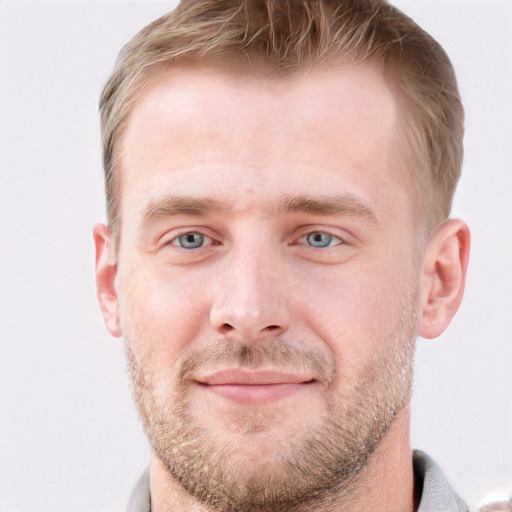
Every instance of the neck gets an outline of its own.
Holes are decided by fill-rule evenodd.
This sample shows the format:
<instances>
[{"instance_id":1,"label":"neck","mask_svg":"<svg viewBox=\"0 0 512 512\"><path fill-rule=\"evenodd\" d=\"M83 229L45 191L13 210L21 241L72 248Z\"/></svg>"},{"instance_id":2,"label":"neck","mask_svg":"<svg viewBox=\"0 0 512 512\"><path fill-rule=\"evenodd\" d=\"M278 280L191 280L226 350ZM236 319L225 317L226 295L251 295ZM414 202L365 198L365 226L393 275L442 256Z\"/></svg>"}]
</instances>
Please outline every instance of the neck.
<instances>
[{"instance_id":1,"label":"neck","mask_svg":"<svg viewBox=\"0 0 512 512\"><path fill-rule=\"evenodd\" d=\"M413 512L417 507L414 490L414 479L412 463L412 455L409 440L410 412L407 408L400 413L366 467L362 471L358 479L349 490L337 499L331 500L324 506L318 505L308 509L301 507L301 512L346 512L356 510L378 510L382 512ZM221 512L210 508L199 502L182 488L178 481L171 476L156 454L152 450L150 461L151 512Z\"/></svg>"}]
</instances>

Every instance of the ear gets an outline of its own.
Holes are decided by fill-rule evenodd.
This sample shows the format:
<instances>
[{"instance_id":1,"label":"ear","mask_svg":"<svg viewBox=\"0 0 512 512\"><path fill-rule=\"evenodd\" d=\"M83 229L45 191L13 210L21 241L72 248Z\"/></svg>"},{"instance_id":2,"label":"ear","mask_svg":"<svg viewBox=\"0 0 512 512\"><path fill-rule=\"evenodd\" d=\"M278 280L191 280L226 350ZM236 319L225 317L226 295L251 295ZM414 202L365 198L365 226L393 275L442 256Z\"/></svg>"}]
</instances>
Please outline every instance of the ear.
<instances>
[{"instance_id":1,"label":"ear","mask_svg":"<svg viewBox=\"0 0 512 512\"><path fill-rule=\"evenodd\" d=\"M470 247L470 232L466 224L461 219L449 219L443 223L429 241L425 254L421 279L422 286L421 295L421 316L419 326L419 333L422 337L431 339L440 335L448 326L460 305L464 291Z\"/></svg>"},{"instance_id":2,"label":"ear","mask_svg":"<svg viewBox=\"0 0 512 512\"><path fill-rule=\"evenodd\" d=\"M96 279L97 297L106 328L113 337L120 337L122 334L118 312L118 301L115 286L115 280L117 269L115 246L115 240L109 228L103 224L97 224L93 230L93 235L95 247L95 273Z\"/></svg>"}]
</instances>

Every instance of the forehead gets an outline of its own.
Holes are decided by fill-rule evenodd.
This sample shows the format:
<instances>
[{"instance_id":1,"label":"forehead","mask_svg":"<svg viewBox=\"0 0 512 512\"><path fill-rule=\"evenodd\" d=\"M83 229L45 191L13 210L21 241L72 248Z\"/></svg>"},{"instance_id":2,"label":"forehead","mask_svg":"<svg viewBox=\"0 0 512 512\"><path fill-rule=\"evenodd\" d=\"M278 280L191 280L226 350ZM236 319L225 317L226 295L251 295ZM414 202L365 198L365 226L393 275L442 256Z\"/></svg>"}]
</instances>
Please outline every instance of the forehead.
<instances>
[{"instance_id":1,"label":"forehead","mask_svg":"<svg viewBox=\"0 0 512 512\"><path fill-rule=\"evenodd\" d=\"M287 134L295 129L294 137L310 139L319 123L327 123L334 131L330 134L323 132L317 135L328 144L335 140L337 144L352 146L356 141L361 150L366 149L369 140L376 144L383 129L392 130L396 121L396 106L391 92L377 66L368 63L359 65L351 69L329 66L273 74L264 68L254 71L240 65L231 67L192 63L184 63L178 66L152 74L134 106L128 120L123 147L130 152L136 151L138 131L152 127L162 135L154 141L155 145L175 142L180 144L194 139L241 135L240 131L249 128L248 121L255 127L265 128L259 134L260 143L250 145L258 150L272 147L276 131Z\"/></svg>"},{"instance_id":2,"label":"forehead","mask_svg":"<svg viewBox=\"0 0 512 512\"><path fill-rule=\"evenodd\" d=\"M348 69L329 66L298 70L272 75L264 70L256 71L238 67L220 69L213 65L191 63L155 72L133 107L121 143L121 218L131 213L136 204L147 203L164 188L180 194L189 194L191 186L203 195L217 191L219 195L236 192L242 188L262 191L260 196L268 202L281 191L291 194L307 189L311 192L323 193L339 179L350 176L350 180L366 185L373 180L375 186L391 178L400 181L396 153L397 109L393 96L377 66L367 63Z\"/></svg>"}]
</instances>

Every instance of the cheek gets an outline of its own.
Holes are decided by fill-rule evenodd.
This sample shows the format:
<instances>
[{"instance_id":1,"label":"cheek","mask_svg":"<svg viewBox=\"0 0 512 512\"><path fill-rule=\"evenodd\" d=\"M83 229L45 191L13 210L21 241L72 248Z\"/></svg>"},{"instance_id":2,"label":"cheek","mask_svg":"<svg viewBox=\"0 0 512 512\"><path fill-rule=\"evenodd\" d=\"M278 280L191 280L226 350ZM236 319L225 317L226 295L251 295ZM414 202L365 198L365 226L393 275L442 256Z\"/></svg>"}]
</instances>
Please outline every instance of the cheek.
<instances>
[{"instance_id":1,"label":"cheek","mask_svg":"<svg viewBox=\"0 0 512 512\"><path fill-rule=\"evenodd\" d=\"M310 299L302 301L299 314L331 350L336 360L355 369L373 356L376 351L385 350L385 342L398 333L405 305L409 299L412 287L410 277L406 269L399 274L388 266L354 266L337 269L326 276L316 276L314 287L304 287L302 296Z\"/></svg>"},{"instance_id":2,"label":"cheek","mask_svg":"<svg viewBox=\"0 0 512 512\"><path fill-rule=\"evenodd\" d=\"M205 286L200 280L184 276L168 276L165 271L153 273L133 268L127 272L124 280L125 286L121 286L121 320L125 341L131 345L133 351L146 359L153 361L155 365L164 367L168 370L179 356L193 345L193 340L197 339L208 318L207 298L204 292Z\"/></svg>"}]
</instances>

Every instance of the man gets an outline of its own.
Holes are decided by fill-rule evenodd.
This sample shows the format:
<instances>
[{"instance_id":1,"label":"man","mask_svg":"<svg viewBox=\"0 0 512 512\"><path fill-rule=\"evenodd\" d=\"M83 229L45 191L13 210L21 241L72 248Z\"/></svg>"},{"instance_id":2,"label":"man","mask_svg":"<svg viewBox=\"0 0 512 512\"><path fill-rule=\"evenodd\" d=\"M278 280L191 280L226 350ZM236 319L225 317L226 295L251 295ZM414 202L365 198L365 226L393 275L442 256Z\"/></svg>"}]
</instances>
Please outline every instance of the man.
<instances>
[{"instance_id":1,"label":"man","mask_svg":"<svg viewBox=\"0 0 512 512\"><path fill-rule=\"evenodd\" d=\"M134 491L130 511L330 511L376 510L391 512L467 511L427 454L410 452L409 431L414 348L417 335L433 339L446 329L462 300L469 249L469 230L462 220L448 218L462 160L463 112L452 67L442 48L415 23L383 0L266 0L228 1L184 0L175 11L146 27L124 49L100 100L109 226L95 226L97 294L108 331L115 336L123 336L135 402L151 447L149 472Z\"/></svg>"}]
</instances>

